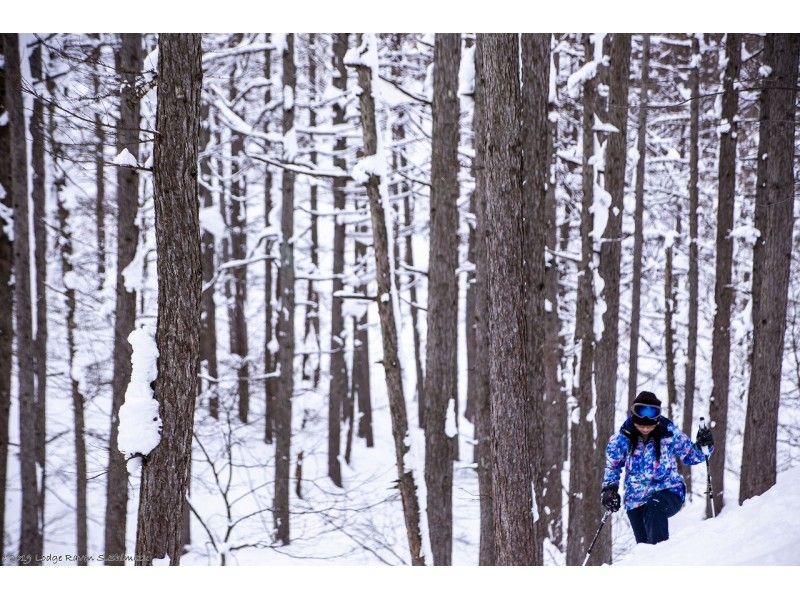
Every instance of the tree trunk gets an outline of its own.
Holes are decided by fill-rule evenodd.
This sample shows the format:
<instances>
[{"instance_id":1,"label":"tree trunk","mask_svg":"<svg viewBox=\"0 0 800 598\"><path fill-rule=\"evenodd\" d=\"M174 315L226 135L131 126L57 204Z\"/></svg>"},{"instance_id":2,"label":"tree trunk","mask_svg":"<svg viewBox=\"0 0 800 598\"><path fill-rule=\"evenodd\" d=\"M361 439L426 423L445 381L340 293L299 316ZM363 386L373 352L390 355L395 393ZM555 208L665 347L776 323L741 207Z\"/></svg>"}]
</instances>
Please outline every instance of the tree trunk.
<instances>
[{"instance_id":1,"label":"tree trunk","mask_svg":"<svg viewBox=\"0 0 800 598\"><path fill-rule=\"evenodd\" d=\"M273 514L277 540L286 546L290 541L289 493L291 433L292 429L292 401L294 388L293 367L295 347L294 328L295 295L294 290L294 188L295 176L292 171L284 169L282 176L282 192L280 266L278 340L280 347L278 356L280 372L275 407L276 462L274 508ZM294 91L296 80L294 56L294 34L287 34L283 58L283 88ZM283 134L288 133L294 126L294 103L284 101Z\"/></svg>"},{"instance_id":2,"label":"tree trunk","mask_svg":"<svg viewBox=\"0 0 800 598\"><path fill-rule=\"evenodd\" d=\"M7 306L0 313L0 555L5 554L5 505L9 440L9 412L11 400L11 386L13 331L13 313L14 289L12 283L14 248L8 219L2 218L0 233L0 305ZM2 213L11 215L13 206L12 169L9 159L0 160L0 186L4 191L0 200ZM6 93L6 72L9 60L4 47L5 35L0 40L0 52L3 56L0 66L0 113L7 112L8 108ZM12 156L10 129L7 122L0 125L0 155ZM0 557L0 567L4 560Z\"/></svg>"},{"instance_id":3,"label":"tree trunk","mask_svg":"<svg viewBox=\"0 0 800 598\"><path fill-rule=\"evenodd\" d=\"M101 114L98 110L94 116L94 132L96 141L94 154L95 166L95 212L97 255L97 291L102 291L104 285L106 273L106 252L105 203L106 199L105 184L105 148L106 138ZM102 34L94 34L90 35L96 40L97 46L92 54L92 59L99 65L102 60ZM98 73L98 69L92 69L92 80L94 96L99 98L101 93L101 82Z\"/></svg>"},{"instance_id":4,"label":"tree trunk","mask_svg":"<svg viewBox=\"0 0 800 598\"><path fill-rule=\"evenodd\" d=\"M677 399L675 375L675 359L673 318L675 313L675 307L676 303L673 264L673 239L665 239L665 265L664 288L664 339L667 392L667 418L673 419L673 409Z\"/></svg>"},{"instance_id":5,"label":"tree trunk","mask_svg":"<svg viewBox=\"0 0 800 598\"><path fill-rule=\"evenodd\" d=\"M158 282L159 286L156 343L159 349L158 376L155 382L155 396L159 402L162 427L160 444L143 461L136 548L138 563L150 565L155 558L169 557L171 565L179 565L182 548L183 511L188 488L200 329L202 273L201 263L197 173L202 73L201 34L160 34L156 126L157 134L154 146L154 195Z\"/></svg>"},{"instance_id":6,"label":"tree trunk","mask_svg":"<svg viewBox=\"0 0 800 598\"><path fill-rule=\"evenodd\" d=\"M105 553L108 558L103 562L108 565L125 565L124 559L117 557L125 554L128 493L128 474L124 456L117 447L119 413L131 375L131 347L127 338L134 328L136 316L136 290L126 288L123 271L133 260L137 250L139 231L136 220L138 210L139 178L138 169L117 167L117 264L113 362L112 401L109 439L109 459L105 519ZM127 149L135 158L139 155L140 102L135 89L136 78L142 67L142 45L141 34L122 34L122 44L117 60L118 73L121 81L120 116L117 127L117 152Z\"/></svg>"},{"instance_id":7,"label":"tree trunk","mask_svg":"<svg viewBox=\"0 0 800 598\"><path fill-rule=\"evenodd\" d=\"M342 487L340 459L342 409L347 399L348 389L348 375L345 357L345 325L342 311L343 299L336 295L344 290L342 278L344 268L346 225L337 217L334 224L332 305L331 309L330 376L328 411L328 474L335 485ZM343 93L347 87L347 73L343 58L348 50L349 33L340 33L334 35L333 46L333 85ZM333 183L334 212L338 213L344 210L346 204L345 179L337 176ZM345 153L347 148L346 136L337 136L334 147L335 155L333 162L334 168L346 169ZM346 121L344 105L336 102L333 106L333 116L332 120L334 127L343 125Z\"/></svg>"},{"instance_id":8,"label":"tree trunk","mask_svg":"<svg viewBox=\"0 0 800 598\"><path fill-rule=\"evenodd\" d=\"M249 352L246 313L247 291L247 265L232 268L231 276L234 299L230 324L230 351L236 364L237 376L238 415L240 422L247 423L249 418ZM233 260L245 262L247 255L247 190L244 149L244 137L240 134L231 132L231 176L229 222L231 256ZM232 103L237 94L237 78L242 73L237 64L231 71L229 83L229 98ZM241 42L242 33L235 36Z\"/></svg>"},{"instance_id":9,"label":"tree trunk","mask_svg":"<svg viewBox=\"0 0 800 598\"><path fill-rule=\"evenodd\" d=\"M529 316L538 308L529 304L543 301L543 288L530 286L537 276L530 272L542 269L543 255L530 251L535 242L530 233L535 226L541 226L542 252L544 223L535 219L543 210L546 163L547 66L549 62L549 36L533 35L524 41L522 77L526 80L525 99L520 91L519 38L517 34L480 34L477 43L482 46L486 86L484 155L486 206L486 238L489 330L488 334L491 440L494 449L492 475L496 560L499 565L536 565L542 562L542 547L537 538L534 513L536 476L536 419L541 412L541 387L532 386L533 363L537 347L541 358L541 339ZM527 181L531 200L525 201L523 187ZM521 130L519 123L531 118L533 123ZM541 89L542 71L545 83Z\"/></svg>"},{"instance_id":10,"label":"tree trunk","mask_svg":"<svg viewBox=\"0 0 800 598\"><path fill-rule=\"evenodd\" d=\"M38 551L43 552L46 465L45 456L46 432L47 345L47 304L46 287L47 265L46 192L44 121L44 107L42 101L34 95L32 114L30 120L31 148L31 200L33 208L33 219L36 305L36 320L34 346L34 359L36 379L36 461L38 466L39 486L38 516L40 529ZM37 43L32 49L29 59L32 81L39 82L43 81L42 58L42 45Z\"/></svg>"},{"instance_id":11,"label":"tree trunk","mask_svg":"<svg viewBox=\"0 0 800 598\"><path fill-rule=\"evenodd\" d=\"M274 347L277 342L273 343L274 333L274 308L273 260L269 259L264 261L265 267L265 286L264 291L265 297L264 318L265 327L264 344L264 371L267 376L264 381L265 401L265 424L264 439L266 444L272 444L274 428L274 403L277 392L277 378L274 374L276 367L276 360L274 352ZM264 208L265 228L274 225L270 220L270 215L273 208L272 193L272 185L273 181L272 172L268 165L265 170L264 191ZM266 80L271 80L272 72L272 52L268 48L265 52L264 75ZM269 105L272 99L271 86L267 86L265 90L264 105ZM270 42L271 34L265 34L266 41Z\"/></svg>"},{"instance_id":12,"label":"tree trunk","mask_svg":"<svg viewBox=\"0 0 800 598\"><path fill-rule=\"evenodd\" d=\"M6 91L5 106L9 121L11 181L10 192L13 208L14 238L14 296L16 320L17 385L19 400L19 427L21 491L20 541L19 554L33 557L31 564L40 564L35 557L40 556L42 543L39 516L40 485L37 470L37 402L34 392L34 348L32 328L32 315L29 213L27 147L20 67L19 39L17 34L3 34L6 75Z\"/></svg>"},{"instance_id":13,"label":"tree trunk","mask_svg":"<svg viewBox=\"0 0 800 598\"><path fill-rule=\"evenodd\" d=\"M701 59L698 35L693 35L691 41L692 54L689 81L691 96L690 104L689 199L689 267L688 277L689 295L687 354L685 374L684 397L682 431L691 437L696 379L696 368L699 298L698 225L698 212L699 194L698 181L699 159L699 123L700 101L699 74ZM687 497L691 497L691 475L689 467L680 463L679 468L686 482Z\"/></svg>"},{"instance_id":14,"label":"tree trunk","mask_svg":"<svg viewBox=\"0 0 800 598\"><path fill-rule=\"evenodd\" d=\"M413 469L406 468L405 457L409 436L405 401L397 346L398 340L395 318L397 296L392 273L391 246L388 238L385 205L380 189L380 176L370 172L365 184L369 202L372 226L378 297L378 308L381 326L383 349L383 360L390 411L398 477L398 485L403 506L404 519L412 565L424 565L424 556L421 550L420 514ZM378 151L375 102L372 94L373 74L371 66L359 60L355 65L358 76L360 112L364 146L364 156L377 156L373 159L384 159ZM365 35L359 51L360 56L369 51L377 61L377 42L374 35Z\"/></svg>"},{"instance_id":15,"label":"tree trunk","mask_svg":"<svg viewBox=\"0 0 800 598\"><path fill-rule=\"evenodd\" d=\"M85 400L80 390L78 381L73 376L70 380L74 420L74 438L76 473L76 524L78 565L88 565L87 530L87 460L85 439L84 410ZM59 194L57 201L60 252L63 284L65 288L67 346L69 369L73 372L76 349L75 336L76 322L75 316L76 310L75 288L70 284L69 275L74 272L72 264L72 237L69 219L70 213ZM57 160L58 150L53 149L53 159Z\"/></svg>"},{"instance_id":16,"label":"tree trunk","mask_svg":"<svg viewBox=\"0 0 800 598\"><path fill-rule=\"evenodd\" d=\"M637 148L638 158L636 168L634 227L634 244L631 319L630 330L628 397L628 406L632 405L637 394L639 329L640 325L641 284L642 268L644 196L644 186L646 155L646 135L648 100L650 38L649 34L643 34L640 95L637 131Z\"/></svg>"},{"instance_id":17,"label":"tree trunk","mask_svg":"<svg viewBox=\"0 0 800 598\"><path fill-rule=\"evenodd\" d=\"M544 412L543 419L545 423L542 433L544 441L543 454L543 495L541 504L544 512L541 521L543 538L545 534L555 546L561 547L563 542L562 507L562 484L561 473L566 457L563 440L567 433L566 422L566 404L563 399L559 377L559 370L563 348L560 335L561 324L558 311L559 299L559 270L555 255L551 253L545 258L545 341L543 359L545 381ZM547 225L546 248L552 252L558 249L557 209L554 147L558 132L557 122L549 120L547 153L550 165L545 204L546 221ZM556 96L550 98L549 110L556 111ZM558 72L558 54L555 53L552 66Z\"/></svg>"},{"instance_id":18,"label":"tree trunk","mask_svg":"<svg viewBox=\"0 0 800 598\"><path fill-rule=\"evenodd\" d=\"M765 39L764 64L772 70L764 79L761 93L755 226L761 232L753 254L753 341L752 366L747 405L739 502L761 494L774 485L776 478L776 447L782 361L786 320L787 295L792 249L791 244L794 219L794 181L795 105L800 47L800 34L768 34Z\"/></svg>"},{"instance_id":19,"label":"tree trunk","mask_svg":"<svg viewBox=\"0 0 800 598\"><path fill-rule=\"evenodd\" d=\"M714 459L710 460L712 478L715 482L714 495L714 506L718 514L723 507L729 389L730 359L730 334L731 310L734 300L734 290L732 283L733 241L729 235L734 223L734 213L736 185L736 164L738 95L734 86L740 75L742 34L730 33L726 35L726 64L723 85L720 144L716 248L715 311L712 338L712 390L709 417L714 427L715 445ZM707 517L713 516L710 502L707 506Z\"/></svg>"},{"instance_id":20,"label":"tree trunk","mask_svg":"<svg viewBox=\"0 0 800 598\"><path fill-rule=\"evenodd\" d=\"M200 380L201 385L205 382L205 393L208 400L209 414L214 419L219 419L218 371L216 321L216 306L214 294L214 285L210 283L215 275L215 236L204 228L201 239L201 256L204 285L211 284L202 294L201 303L202 308L200 344L201 373L208 375L207 381ZM211 191L207 186L212 184L212 173L208 155L200 159L200 180L199 191L203 210L213 209L213 199ZM211 141L208 105L204 105L201 113L200 152L205 151Z\"/></svg>"},{"instance_id":21,"label":"tree trunk","mask_svg":"<svg viewBox=\"0 0 800 598\"><path fill-rule=\"evenodd\" d=\"M457 391L457 344L458 288L456 274L458 266L458 185L459 101L457 94L461 39L460 34L436 34L434 48L434 68L430 219L430 253L425 394L428 399L425 405L425 479L427 490L427 509L432 553L434 565L450 565L452 561L452 444L446 429L447 409L454 409Z\"/></svg>"},{"instance_id":22,"label":"tree trunk","mask_svg":"<svg viewBox=\"0 0 800 598\"><path fill-rule=\"evenodd\" d=\"M309 279L307 283L307 291L304 330L304 349L301 368L304 380L312 379L314 388L319 386L321 349L320 345L319 304L319 294L315 287L314 281ZM310 258L312 266L312 272L318 272L319 264L318 254L319 242L317 208L318 189L315 179L309 178L310 187L309 194L311 244L310 249ZM314 33L308 33L308 74L310 107L309 112L309 126L312 130L317 124L317 117L314 105L317 100L316 86L317 82L316 62L317 58L315 41L316 37ZM313 342L316 346L316 361L313 366L313 372L307 374L307 367L311 356L309 336L313 330ZM317 165L316 141L312 135L309 140L312 149L309 153L309 160L312 165Z\"/></svg>"},{"instance_id":23,"label":"tree trunk","mask_svg":"<svg viewBox=\"0 0 800 598\"><path fill-rule=\"evenodd\" d=\"M594 223L593 202L596 173L590 160L593 156L594 144L593 124L598 100L597 83L593 78L583 83L583 139L581 223L580 227L582 252L579 268L576 314L574 371L577 378L577 386L573 385L573 395L577 401L571 415L571 428L568 537L566 561L569 566L582 563L600 517L599 489L596 483L596 470L597 464L593 417L593 374L595 343L594 320L595 303L593 278L594 274L593 257L594 253L593 236ZM584 39L586 61L592 56L592 45L588 35Z\"/></svg>"},{"instance_id":24,"label":"tree trunk","mask_svg":"<svg viewBox=\"0 0 800 598\"><path fill-rule=\"evenodd\" d=\"M607 221L600 247L599 272L604 284L601 296L605 302L606 310L603 315L603 334L597 342L595 375L597 413L595 417L598 447L592 471L595 487L601 486L605 462L604 446L614 431L615 408L617 389L619 336L620 278L623 203L627 150L627 129L628 83L630 70L631 34L613 34L610 53L610 88L608 122L619 131L608 135L605 163L605 188L611 199ZM595 562L611 563L611 525L606 525L593 552Z\"/></svg>"},{"instance_id":25,"label":"tree trunk","mask_svg":"<svg viewBox=\"0 0 800 598\"><path fill-rule=\"evenodd\" d=\"M476 42L475 57L475 81L473 123L475 154L474 164L475 176L475 186L474 197L476 221L475 236L475 327L476 345L482 349L476 352L474 368L475 396L475 412L474 447L479 489L480 529L479 564L489 566L496 564L496 555L492 477L493 448L491 442L491 409L489 391L489 363L486 349L489 340L488 321L488 267L486 249L486 164L485 158L487 129L486 122L486 109L487 93L483 43Z\"/></svg>"},{"instance_id":26,"label":"tree trunk","mask_svg":"<svg viewBox=\"0 0 800 598\"><path fill-rule=\"evenodd\" d=\"M353 426L356 401L360 412L368 415L371 430L372 409L371 404L371 385L369 336L368 332L369 326L368 308L361 317L353 318L354 340L352 375L352 391L347 397L342 416L344 421L349 420L349 431ZM362 272L367 271L366 245L356 240L354 241L355 263L360 265ZM363 285L353 289L358 293L367 295L367 286ZM368 234L370 227L363 225L358 232ZM346 450L346 460L349 464L350 452ZM361 208L367 208L363 204Z\"/></svg>"}]
</instances>

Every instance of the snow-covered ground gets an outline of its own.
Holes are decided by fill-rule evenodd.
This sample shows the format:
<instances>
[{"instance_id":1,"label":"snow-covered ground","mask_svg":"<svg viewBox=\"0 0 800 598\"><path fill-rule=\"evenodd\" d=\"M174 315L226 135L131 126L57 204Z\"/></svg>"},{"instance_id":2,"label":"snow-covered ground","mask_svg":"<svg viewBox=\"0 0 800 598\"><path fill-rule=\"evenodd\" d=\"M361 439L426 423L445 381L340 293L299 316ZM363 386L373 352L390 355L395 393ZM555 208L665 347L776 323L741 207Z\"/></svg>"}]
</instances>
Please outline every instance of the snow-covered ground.
<instances>
[{"instance_id":1,"label":"snow-covered ground","mask_svg":"<svg viewBox=\"0 0 800 598\"><path fill-rule=\"evenodd\" d=\"M743 505L728 504L716 519L696 521L703 506L701 501L696 501L670 520L671 538L666 542L656 545L638 545L616 564L623 565L800 565L800 468L794 468L779 475L776 485L764 494L745 501Z\"/></svg>"}]
</instances>

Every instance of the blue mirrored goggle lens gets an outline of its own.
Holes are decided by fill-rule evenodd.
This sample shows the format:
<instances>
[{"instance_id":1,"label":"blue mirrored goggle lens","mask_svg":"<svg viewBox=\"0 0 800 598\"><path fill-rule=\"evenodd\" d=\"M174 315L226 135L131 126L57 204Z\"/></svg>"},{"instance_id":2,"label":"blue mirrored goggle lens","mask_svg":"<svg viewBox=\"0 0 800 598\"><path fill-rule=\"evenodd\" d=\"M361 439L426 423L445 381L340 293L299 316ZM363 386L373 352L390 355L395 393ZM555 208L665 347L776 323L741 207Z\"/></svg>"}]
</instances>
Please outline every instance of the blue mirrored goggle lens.
<instances>
[{"instance_id":1,"label":"blue mirrored goggle lens","mask_svg":"<svg viewBox=\"0 0 800 598\"><path fill-rule=\"evenodd\" d=\"M660 413L660 408L655 406L649 405L635 405L633 409L634 413L638 416L644 418L653 419L657 418Z\"/></svg>"}]
</instances>

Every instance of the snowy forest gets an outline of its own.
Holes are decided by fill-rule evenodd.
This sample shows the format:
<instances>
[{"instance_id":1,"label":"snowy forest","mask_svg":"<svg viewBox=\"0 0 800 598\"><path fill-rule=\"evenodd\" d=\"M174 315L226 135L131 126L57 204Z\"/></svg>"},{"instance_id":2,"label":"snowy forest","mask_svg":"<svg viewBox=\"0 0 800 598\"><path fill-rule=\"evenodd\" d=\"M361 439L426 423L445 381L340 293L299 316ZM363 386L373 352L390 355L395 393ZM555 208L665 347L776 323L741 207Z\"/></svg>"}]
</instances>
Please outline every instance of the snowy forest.
<instances>
[{"instance_id":1,"label":"snowy forest","mask_svg":"<svg viewBox=\"0 0 800 598\"><path fill-rule=\"evenodd\" d=\"M755 534L790 535L783 563L800 564L800 530L792 528L800 505L800 143L797 134L800 34L198 33L3 33L0 44L0 552L2 565L206 565L321 564L404 565L567 565L638 564L634 536L624 510L605 520L601 496L607 444L628 416L638 392L652 391L662 403L662 414L694 441L701 418L711 423L715 450L706 463L684 467L686 501L674 529L713 524L743 529L747 508L772 500L772 525L753 507L746 521ZM706 544L691 554L704 565L726 553L721 544ZM757 550L757 540L728 551Z\"/></svg>"}]
</instances>

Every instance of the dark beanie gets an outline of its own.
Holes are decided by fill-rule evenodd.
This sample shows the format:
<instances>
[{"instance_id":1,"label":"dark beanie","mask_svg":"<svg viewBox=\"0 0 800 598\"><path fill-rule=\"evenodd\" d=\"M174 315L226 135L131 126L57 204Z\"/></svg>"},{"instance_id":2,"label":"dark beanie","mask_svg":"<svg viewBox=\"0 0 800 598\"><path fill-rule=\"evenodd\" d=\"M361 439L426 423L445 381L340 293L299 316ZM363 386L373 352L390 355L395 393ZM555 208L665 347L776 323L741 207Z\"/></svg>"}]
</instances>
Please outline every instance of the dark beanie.
<instances>
[{"instance_id":1,"label":"dark beanie","mask_svg":"<svg viewBox=\"0 0 800 598\"><path fill-rule=\"evenodd\" d=\"M637 403L656 406L661 407L661 402L655 395L655 394L649 391L641 391L636 398L635 403Z\"/></svg>"}]
</instances>

